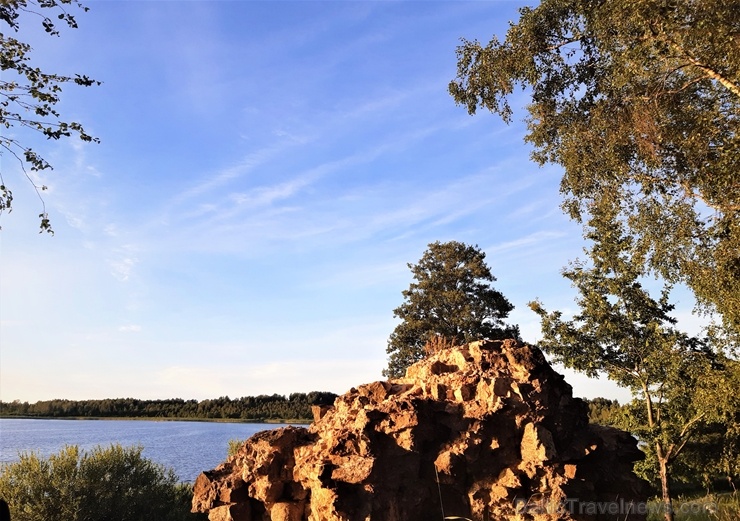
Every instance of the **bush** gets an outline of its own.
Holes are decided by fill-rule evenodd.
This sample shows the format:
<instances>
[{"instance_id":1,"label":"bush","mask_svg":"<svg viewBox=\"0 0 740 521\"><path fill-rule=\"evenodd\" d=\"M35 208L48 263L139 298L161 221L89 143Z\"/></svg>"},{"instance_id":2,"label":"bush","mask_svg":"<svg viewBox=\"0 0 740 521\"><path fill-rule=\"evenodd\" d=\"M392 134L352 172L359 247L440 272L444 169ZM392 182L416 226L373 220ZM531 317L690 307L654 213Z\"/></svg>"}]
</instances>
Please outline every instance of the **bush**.
<instances>
[{"instance_id":1,"label":"bush","mask_svg":"<svg viewBox=\"0 0 740 521\"><path fill-rule=\"evenodd\" d=\"M173 471L142 457L143 447L124 448L117 444L106 448L97 447L89 452L81 452L77 446L68 446L45 460L34 453L21 453L19 461L4 466L0 472L0 496L8 502L13 521L139 521L150 520L173 521L195 521L206 517L189 513L192 493L188 485L179 483Z\"/></svg>"},{"instance_id":2,"label":"bush","mask_svg":"<svg viewBox=\"0 0 740 521\"><path fill-rule=\"evenodd\" d=\"M229 439L228 442L227 458L235 455L245 442L245 440L235 439Z\"/></svg>"}]
</instances>

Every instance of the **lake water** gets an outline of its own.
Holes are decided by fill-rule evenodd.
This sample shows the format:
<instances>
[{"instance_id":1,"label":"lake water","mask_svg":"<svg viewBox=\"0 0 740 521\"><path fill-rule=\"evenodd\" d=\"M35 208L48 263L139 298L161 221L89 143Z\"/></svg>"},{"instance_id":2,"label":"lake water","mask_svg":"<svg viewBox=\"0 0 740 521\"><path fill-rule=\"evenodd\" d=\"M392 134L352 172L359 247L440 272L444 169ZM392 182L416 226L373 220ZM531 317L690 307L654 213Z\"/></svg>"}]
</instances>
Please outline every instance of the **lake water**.
<instances>
[{"instance_id":1,"label":"lake water","mask_svg":"<svg viewBox=\"0 0 740 521\"><path fill-rule=\"evenodd\" d=\"M0 464L18 461L19 453L34 452L44 457L56 453L66 445L77 445L82 450L89 450L99 445L105 447L118 443L125 447L132 446L143 446L143 457L173 469L181 481L193 482L200 472L214 468L226 459L229 439L244 440L257 432L284 426L277 424L124 420L0 419Z\"/></svg>"}]
</instances>

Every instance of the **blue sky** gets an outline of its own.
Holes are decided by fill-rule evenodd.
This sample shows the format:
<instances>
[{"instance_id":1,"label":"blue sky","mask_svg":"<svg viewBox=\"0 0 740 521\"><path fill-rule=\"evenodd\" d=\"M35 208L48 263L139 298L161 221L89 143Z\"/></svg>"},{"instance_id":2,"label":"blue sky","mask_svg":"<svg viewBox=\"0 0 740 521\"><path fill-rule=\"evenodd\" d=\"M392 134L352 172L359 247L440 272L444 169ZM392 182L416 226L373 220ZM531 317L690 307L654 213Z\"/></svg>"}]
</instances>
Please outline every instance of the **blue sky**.
<instances>
[{"instance_id":1,"label":"blue sky","mask_svg":"<svg viewBox=\"0 0 740 521\"><path fill-rule=\"evenodd\" d=\"M55 39L25 25L19 36L33 44L36 65L61 73L84 73L104 82L96 88L65 87L61 109L66 118L81 121L102 143L50 142L18 133L56 167L38 180L50 187L44 196L56 235L37 235L40 202L11 158L2 155L3 177L15 194L14 212L2 216L0 238L0 399L202 398L327 390L337 392L377 379L386 362L385 343L396 323L392 313L412 279L406 263L417 261L431 241L457 240L481 246L498 281L494 284L516 307L510 317L529 342L539 339L538 320L525 304L537 297L550 309L572 310L574 293L559 271L582 252L581 231L559 211L559 171L553 167L540 168L530 161L520 110L509 127L487 112L472 117L447 94L447 84L456 74L455 49L461 37L486 41L504 33L521 2L403 2L89 1L90 12L77 14L80 27ZM577 395L625 398L629 395L610 384L568 375Z\"/></svg>"}]
</instances>

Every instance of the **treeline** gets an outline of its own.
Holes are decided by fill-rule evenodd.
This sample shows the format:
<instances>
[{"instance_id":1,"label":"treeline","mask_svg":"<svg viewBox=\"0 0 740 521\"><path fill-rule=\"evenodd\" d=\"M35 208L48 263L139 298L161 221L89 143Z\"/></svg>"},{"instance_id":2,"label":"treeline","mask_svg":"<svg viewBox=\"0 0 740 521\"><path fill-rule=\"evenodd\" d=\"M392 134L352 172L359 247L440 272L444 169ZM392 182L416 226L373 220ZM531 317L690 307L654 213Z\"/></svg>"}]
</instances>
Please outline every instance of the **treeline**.
<instances>
[{"instance_id":1,"label":"treeline","mask_svg":"<svg viewBox=\"0 0 740 521\"><path fill-rule=\"evenodd\" d=\"M141 400L132 398L123 398L79 401L60 399L41 401L34 403L16 401L10 402L0 402L0 417L29 417L62 418L76 417L91 418L132 418L136 417L155 418L212 419L253 420L297 419L312 419L311 405L331 405L337 395L333 393L315 391L308 393L293 393L286 397L278 394L253 396L231 399L227 396L199 401L192 399Z\"/></svg>"},{"instance_id":2,"label":"treeline","mask_svg":"<svg viewBox=\"0 0 740 521\"><path fill-rule=\"evenodd\" d=\"M622 405L615 399L609 399L601 397L591 399L583 399L589 405L589 421L600 425L613 426L617 426L620 422L622 410Z\"/></svg>"},{"instance_id":3,"label":"treeline","mask_svg":"<svg viewBox=\"0 0 740 521\"><path fill-rule=\"evenodd\" d=\"M680 493L694 493L704 490L736 490L736 480L740 466L740 411L734 420L727 422L707 422L696 428L696 432L687 443L670 476L670 483L673 490ZM640 441L643 431L629 419L634 416L635 411L640 411L642 403L632 402L621 404L617 401L604 398L596 398L591 400L585 400L589 407L589 419L591 423L615 427L630 432ZM646 454L646 460L637 462L635 469L640 476L655 484L660 482L660 477L655 468L655 456L650 445L640 442L639 446Z\"/></svg>"}]
</instances>

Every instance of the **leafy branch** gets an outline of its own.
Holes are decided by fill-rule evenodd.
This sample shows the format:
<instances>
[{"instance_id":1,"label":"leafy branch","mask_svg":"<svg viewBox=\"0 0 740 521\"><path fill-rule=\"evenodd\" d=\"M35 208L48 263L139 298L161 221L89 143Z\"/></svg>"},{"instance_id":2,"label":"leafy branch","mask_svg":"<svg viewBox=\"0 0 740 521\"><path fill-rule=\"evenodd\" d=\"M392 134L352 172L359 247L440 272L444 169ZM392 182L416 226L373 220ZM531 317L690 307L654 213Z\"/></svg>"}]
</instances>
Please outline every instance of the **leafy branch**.
<instances>
[{"instance_id":1,"label":"leafy branch","mask_svg":"<svg viewBox=\"0 0 740 521\"><path fill-rule=\"evenodd\" d=\"M49 73L31 65L31 46L11 36L0 34L0 69L3 73L3 78L0 82L0 125L9 131L14 127L26 129L39 133L50 140L75 137L85 142L99 143L99 139L87 133L81 123L74 121L64 121L55 106L60 100L63 85L70 84L85 87L98 85L102 83L85 75L76 74L72 76ZM20 28L19 17L23 13L40 17L45 32L52 36L60 36L56 23L61 23L71 28L78 28L75 17L67 10L66 6L78 7L84 12L90 10L75 0L3 0L0 4L0 21L8 25L17 34ZM7 152L17 160L23 173L35 190L42 202L42 211L39 215L41 232L53 233L41 192L47 187L36 184L28 173L54 169L50 163L9 132L0 136L0 154ZM0 169L0 215L12 211L13 193L6 184ZM54 12L57 22L40 11L44 9Z\"/></svg>"}]
</instances>

